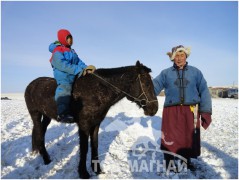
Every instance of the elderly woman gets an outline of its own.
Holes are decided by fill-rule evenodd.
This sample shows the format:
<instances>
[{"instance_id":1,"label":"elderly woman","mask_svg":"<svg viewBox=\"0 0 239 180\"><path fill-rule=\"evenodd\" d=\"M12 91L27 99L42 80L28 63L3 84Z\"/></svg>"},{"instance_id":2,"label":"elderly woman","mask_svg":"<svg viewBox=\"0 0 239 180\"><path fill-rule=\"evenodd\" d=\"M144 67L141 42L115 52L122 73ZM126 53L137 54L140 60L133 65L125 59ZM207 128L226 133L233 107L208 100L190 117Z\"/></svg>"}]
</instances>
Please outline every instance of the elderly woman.
<instances>
[{"instance_id":1,"label":"elderly woman","mask_svg":"<svg viewBox=\"0 0 239 180\"><path fill-rule=\"evenodd\" d=\"M182 45L172 48L172 52L168 52L167 54L174 65L162 71L153 81L156 96L164 89L165 91L165 100L162 119L162 137L164 138L161 143L161 150L163 150L167 168L169 168L170 164L176 159L172 154L176 154L185 157L188 169L195 170L195 168L191 163L190 158L197 158L200 154L200 122L199 118L201 117L201 124L206 130L211 122L211 115L212 111L211 98L207 85L207 83L203 76L202 72L198 69L192 66L188 65L187 59L190 54L190 48L186 48ZM171 142L173 143L166 143Z\"/></svg>"}]
</instances>

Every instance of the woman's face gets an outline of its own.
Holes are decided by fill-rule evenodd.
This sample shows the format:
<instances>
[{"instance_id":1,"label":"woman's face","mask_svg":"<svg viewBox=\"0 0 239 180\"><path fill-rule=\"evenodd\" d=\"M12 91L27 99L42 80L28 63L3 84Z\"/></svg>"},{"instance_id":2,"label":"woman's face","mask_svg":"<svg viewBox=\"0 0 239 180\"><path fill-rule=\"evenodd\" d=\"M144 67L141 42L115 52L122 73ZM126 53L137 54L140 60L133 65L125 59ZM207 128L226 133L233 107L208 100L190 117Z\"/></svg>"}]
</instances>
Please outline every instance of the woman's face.
<instances>
[{"instance_id":1,"label":"woman's face","mask_svg":"<svg viewBox=\"0 0 239 180\"><path fill-rule=\"evenodd\" d=\"M181 70L183 68L186 63L186 57L187 59L185 52L183 51L179 52L177 52L175 58L174 57L174 62Z\"/></svg>"}]
</instances>

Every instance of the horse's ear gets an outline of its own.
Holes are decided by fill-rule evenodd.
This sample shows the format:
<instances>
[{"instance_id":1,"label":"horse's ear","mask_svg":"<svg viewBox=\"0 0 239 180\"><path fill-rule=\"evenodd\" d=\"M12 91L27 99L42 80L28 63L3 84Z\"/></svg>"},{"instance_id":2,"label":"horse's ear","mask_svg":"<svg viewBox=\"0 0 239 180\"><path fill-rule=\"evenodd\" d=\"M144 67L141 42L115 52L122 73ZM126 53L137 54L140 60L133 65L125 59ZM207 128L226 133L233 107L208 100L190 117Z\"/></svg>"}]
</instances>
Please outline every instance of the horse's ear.
<instances>
[{"instance_id":1,"label":"horse's ear","mask_svg":"<svg viewBox=\"0 0 239 180\"><path fill-rule=\"evenodd\" d=\"M150 70L149 68L145 66L141 63L140 62L138 59L136 63L136 68L137 72L141 74L146 72L149 73L151 72L151 68Z\"/></svg>"},{"instance_id":2,"label":"horse's ear","mask_svg":"<svg viewBox=\"0 0 239 180\"><path fill-rule=\"evenodd\" d=\"M140 67L142 65L139 60L137 60L136 65L138 67Z\"/></svg>"},{"instance_id":3,"label":"horse's ear","mask_svg":"<svg viewBox=\"0 0 239 180\"><path fill-rule=\"evenodd\" d=\"M142 72L143 74L144 69L142 69L143 65L142 63L139 62L141 61L137 60L136 65L137 72L141 74Z\"/></svg>"}]
</instances>

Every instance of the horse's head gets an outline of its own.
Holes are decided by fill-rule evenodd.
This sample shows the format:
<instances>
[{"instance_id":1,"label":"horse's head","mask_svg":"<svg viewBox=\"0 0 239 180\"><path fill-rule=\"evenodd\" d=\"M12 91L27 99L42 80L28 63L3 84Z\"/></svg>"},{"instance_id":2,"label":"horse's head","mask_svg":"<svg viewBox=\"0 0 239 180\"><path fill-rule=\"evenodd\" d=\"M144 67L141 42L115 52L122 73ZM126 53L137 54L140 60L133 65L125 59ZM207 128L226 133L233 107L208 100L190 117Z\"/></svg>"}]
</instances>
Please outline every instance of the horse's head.
<instances>
[{"instance_id":1,"label":"horse's head","mask_svg":"<svg viewBox=\"0 0 239 180\"><path fill-rule=\"evenodd\" d=\"M151 69L148 68L142 64L138 61L137 60L135 68L136 78L132 83L130 89L130 95L132 95L132 97L127 96L128 99L135 102L140 108L143 108L144 112L145 115L149 115L151 116L155 115L158 109L158 104L157 97L155 96L153 83L150 75Z\"/></svg>"}]
</instances>

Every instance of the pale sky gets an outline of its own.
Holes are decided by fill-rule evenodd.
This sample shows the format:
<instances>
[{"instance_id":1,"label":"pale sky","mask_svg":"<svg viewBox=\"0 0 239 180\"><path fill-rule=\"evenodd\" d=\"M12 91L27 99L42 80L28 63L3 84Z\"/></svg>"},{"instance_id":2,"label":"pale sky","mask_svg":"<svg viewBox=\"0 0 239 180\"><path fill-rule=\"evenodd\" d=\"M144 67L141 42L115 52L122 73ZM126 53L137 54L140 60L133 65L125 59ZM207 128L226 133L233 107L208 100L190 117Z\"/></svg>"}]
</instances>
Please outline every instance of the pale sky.
<instances>
[{"instance_id":1,"label":"pale sky","mask_svg":"<svg viewBox=\"0 0 239 180\"><path fill-rule=\"evenodd\" d=\"M53 72L49 61L51 54L48 50L49 44L57 39L57 31L62 28L67 29L72 33L74 40L73 48L81 59L88 65L92 64L99 68L111 68L132 65L134 65L138 59L145 65L152 69L152 76L155 77L164 69L173 65L166 54L173 46L182 45L191 47L191 54L188 60L189 65L195 66L201 70L209 86L221 86L237 84L238 78L238 2L223 2L219 1L209 2L201 1L203 2L165 2L161 1L141 2L72 2L43 2L1 2L1 89L2 93L24 92L27 85L33 80L38 77L45 76L53 77Z\"/></svg>"}]
</instances>

